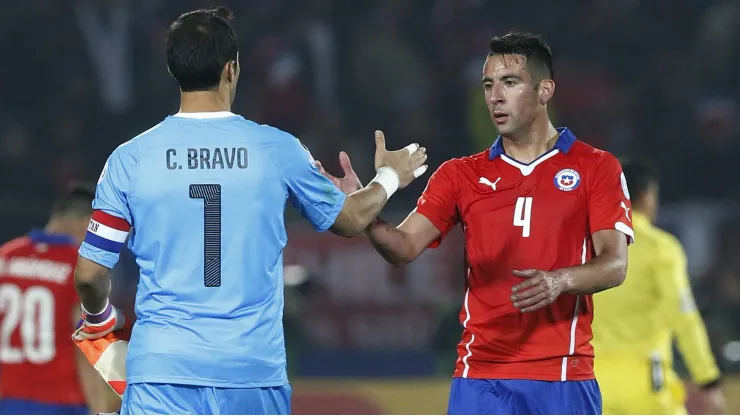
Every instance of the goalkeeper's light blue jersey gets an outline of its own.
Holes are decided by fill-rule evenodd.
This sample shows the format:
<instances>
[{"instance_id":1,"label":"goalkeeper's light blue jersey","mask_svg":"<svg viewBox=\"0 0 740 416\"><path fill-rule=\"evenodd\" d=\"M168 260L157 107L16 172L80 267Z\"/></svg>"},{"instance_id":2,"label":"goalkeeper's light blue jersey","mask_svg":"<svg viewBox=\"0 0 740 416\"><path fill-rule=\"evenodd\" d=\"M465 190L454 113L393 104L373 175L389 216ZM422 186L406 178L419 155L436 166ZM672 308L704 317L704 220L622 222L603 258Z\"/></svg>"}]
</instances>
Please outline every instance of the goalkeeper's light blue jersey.
<instances>
[{"instance_id":1,"label":"goalkeeper's light blue jersey","mask_svg":"<svg viewBox=\"0 0 740 416\"><path fill-rule=\"evenodd\" d=\"M135 307L137 317L129 347L127 363L127 383L160 383L239 388L287 385L286 360L283 331L283 250L287 241L283 215L287 200L320 232L331 227L344 203L345 195L317 171L309 152L295 137L275 128L254 123L229 112L181 114L167 117L163 122L117 148L108 159L98 182L92 221L79 255L111 269L117 262L125 237L141 271Z\"/></svg>"}]
</instances>

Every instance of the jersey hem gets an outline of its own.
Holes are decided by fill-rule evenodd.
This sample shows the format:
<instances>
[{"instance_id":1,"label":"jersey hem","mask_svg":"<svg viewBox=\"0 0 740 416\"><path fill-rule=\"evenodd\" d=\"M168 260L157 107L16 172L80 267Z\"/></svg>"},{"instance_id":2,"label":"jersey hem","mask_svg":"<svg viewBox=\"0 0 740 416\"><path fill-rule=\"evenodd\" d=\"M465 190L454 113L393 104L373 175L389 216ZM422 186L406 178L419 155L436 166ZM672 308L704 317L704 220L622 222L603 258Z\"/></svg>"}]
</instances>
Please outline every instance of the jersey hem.
<instances>
[{"instance_id":1,"label":"jersey hem","mask_svg":"<svg viewBox=\"0 0 740 416\"><path fill-rule=\"evenodd\" d=\"M281 387L289 384L287 378L256 382L240 383L209 379L181 377L151 377L144 376L140 377L129 377L126 384L174 384L224 388L253 388L276 387Z\"/></svg>"},{"instance_id":2,"label":"jersey hem","mask_svg":"<svg viewBox=\"0 0 740 416\"><path fill-rule=\"evenodd\" d=\"M590 373L574 375L568 375L566 380L562 380L562 374L518 373L476 372L475 374L471 375L469 370L467 378L460 375L453 375L453 378L484 379L513 380L518 379L540 381L582 381L595 380L596 378L594 373Z\"/></svg>"}]
</instances>

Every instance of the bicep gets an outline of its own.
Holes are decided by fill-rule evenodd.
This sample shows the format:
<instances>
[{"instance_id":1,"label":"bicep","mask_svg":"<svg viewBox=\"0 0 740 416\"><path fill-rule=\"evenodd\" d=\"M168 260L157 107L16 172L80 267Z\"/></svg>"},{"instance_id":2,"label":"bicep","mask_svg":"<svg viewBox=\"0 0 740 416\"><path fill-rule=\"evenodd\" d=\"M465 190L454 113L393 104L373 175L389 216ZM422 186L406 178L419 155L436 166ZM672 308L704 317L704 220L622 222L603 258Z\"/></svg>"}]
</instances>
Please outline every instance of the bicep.
<instances>
[{"instance_id":1,"label":"bicep","mask_svg":"<svg viewBox=\"0 0 740 416\"><path fill-rule=\"evenodd\" d=\"M604 153L591 178L588 195L589 227L595 233L601 230L617 230L623 233L631 245L634 239L634 234L631 223L631 212L632 208L626 183L621 166L616 158L610 154Z\"/></svg>"},{"instance_id":2,"label":"bicep","mask_svg":"<svg viewBox=\"0 0 740 416\"><path fill-rule=\"evenodd\" d=\"M438 240L442 236L442 232L425 216L415 211L406 216L407 217L397 228L404 236L411 246L416 257L434 242Z\"/></svg>"},{"instance_id":3,"label":"bicep","mask_svg":"<svg viewBox=\"0 0 740 416\"><path fill-rule=\"evenodd\" d=\"M627 249L628 243L623 232L612 229L606 229L595 232L592 236L593 243L596 256L608 255L613 256L618 259L623 260L626 265L627 257Z\"/></svg>"}]
</instances>

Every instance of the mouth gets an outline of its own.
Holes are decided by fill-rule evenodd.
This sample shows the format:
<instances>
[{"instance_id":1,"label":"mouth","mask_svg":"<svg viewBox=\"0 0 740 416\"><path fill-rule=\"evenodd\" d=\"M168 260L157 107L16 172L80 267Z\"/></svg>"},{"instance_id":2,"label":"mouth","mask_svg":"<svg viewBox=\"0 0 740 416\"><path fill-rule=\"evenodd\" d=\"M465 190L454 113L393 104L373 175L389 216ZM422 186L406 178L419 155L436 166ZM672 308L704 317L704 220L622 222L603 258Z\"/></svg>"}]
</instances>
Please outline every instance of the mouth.
<instances>
[{"instance_id":1,"label":"mouth","mask_svg":"<svg viewBox=\"0 0 740 416\"><path fill-rule=\"evenodd\" d=\"M508 114L502 111L494 111L493 114L493 119L496 124L505 124L508 119Z\"/></svg>"}]
</instances>

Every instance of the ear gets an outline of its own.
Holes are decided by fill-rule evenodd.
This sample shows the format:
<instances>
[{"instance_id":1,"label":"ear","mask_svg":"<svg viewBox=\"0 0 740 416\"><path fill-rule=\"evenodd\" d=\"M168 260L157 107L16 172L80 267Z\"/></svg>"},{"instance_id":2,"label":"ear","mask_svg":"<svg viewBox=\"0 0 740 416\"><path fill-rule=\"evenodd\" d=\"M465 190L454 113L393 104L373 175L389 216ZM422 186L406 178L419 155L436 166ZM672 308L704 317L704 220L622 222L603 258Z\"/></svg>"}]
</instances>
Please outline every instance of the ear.
<instances>
[{"instance_id":1,"label":"ear","mask_svg":"<svg viewBox=\"0 0 740 416\"><path fill-rule=\"evenodd\" d=\"M554 94L555 89L555 85L554 81L549 79L544 80L540 81L539 92L539 98L540 104L547 104L552 98Z\"/></svg>"},{"instance_id":2,"label":"ear","mask_svg":"<svg viewBox=\"0 0 740 416\"><path fill-rule=\"evenodd\" d=\"M236 67L236 62L234 61L230 61L225 65L224 69L224 73L226 81L230 83L233 83L236 77L237 68Z\"/></svg>"}]
</instances>

